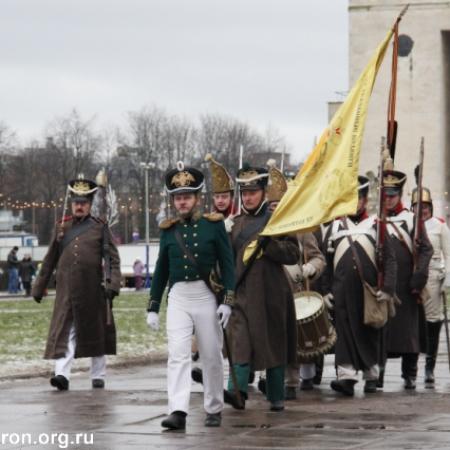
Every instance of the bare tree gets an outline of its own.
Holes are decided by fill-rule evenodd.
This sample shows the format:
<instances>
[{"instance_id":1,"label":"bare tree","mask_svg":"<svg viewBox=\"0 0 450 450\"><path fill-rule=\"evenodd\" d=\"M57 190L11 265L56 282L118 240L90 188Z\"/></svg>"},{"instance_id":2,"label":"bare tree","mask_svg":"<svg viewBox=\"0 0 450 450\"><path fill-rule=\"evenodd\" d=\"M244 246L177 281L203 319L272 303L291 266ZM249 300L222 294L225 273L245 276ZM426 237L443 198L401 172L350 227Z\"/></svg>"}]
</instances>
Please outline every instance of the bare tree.
<instances>
[{"instance_id":1,"label":"bare tree","mask_svg":"<svg viewBox=\"0 0 450 450\"><path fill-rule=\"evenodd\" d=\"M73 109L68 115L56 117L46 126L46 135L51 137L51 144L55 146L59 151L59 161L61 169L61 174L64 179L75 176L77 174L91 171L92 162L98 162L102 144L102 138L100 133L96 131L94 126L95 118L83 120L77 110Z\"/></svg>"},{"instance_id":2,"label":"bare tree","mask_svg":"<svg viewBox=\"0 0 450 450\"><path fill-rule=\"evenodd\" d=\"M0 121L0 193L8 194L7 183L6 184L7 176L8 164L11 158L13 151L17 145L16 136L15 132L11 130L11 129L4 121Z\"/></svg>"}]
</instances>

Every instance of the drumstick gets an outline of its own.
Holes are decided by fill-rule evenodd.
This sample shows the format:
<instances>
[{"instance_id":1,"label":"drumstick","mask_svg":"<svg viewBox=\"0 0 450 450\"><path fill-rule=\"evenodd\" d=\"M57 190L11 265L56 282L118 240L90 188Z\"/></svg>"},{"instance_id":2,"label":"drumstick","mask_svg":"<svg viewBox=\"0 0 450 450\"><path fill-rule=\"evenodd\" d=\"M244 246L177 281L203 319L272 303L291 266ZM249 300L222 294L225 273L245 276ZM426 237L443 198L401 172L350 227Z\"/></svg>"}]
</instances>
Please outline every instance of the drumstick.
<instances>
[{"instance_id":1,"label":"drumstick","mask_svg":"<svg viewBox=\"0 0 450 450\"><path fill-rule=\"evenodd\" d=\"M309 277L304 277L305 281L305 283L306 291L310 291L310 282ZM303 254L304 264L308 263L307 262L307 254L305 245L303 245Z\"/></svg>"}]
</instances>

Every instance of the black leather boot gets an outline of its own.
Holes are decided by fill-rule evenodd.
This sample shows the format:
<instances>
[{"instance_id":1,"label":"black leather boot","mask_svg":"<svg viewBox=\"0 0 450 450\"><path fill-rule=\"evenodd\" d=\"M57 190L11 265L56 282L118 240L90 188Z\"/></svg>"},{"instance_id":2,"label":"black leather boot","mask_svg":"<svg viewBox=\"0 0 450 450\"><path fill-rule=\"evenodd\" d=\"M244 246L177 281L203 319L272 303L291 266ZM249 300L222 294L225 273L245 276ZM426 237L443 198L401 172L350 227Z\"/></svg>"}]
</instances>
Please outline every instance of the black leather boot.
<instances>
[{"instance_id":1,"label":"black leather boot","mask_svg":"<svg viewBox=\"0 0 450 450\"><path fill-rule=\"evenodd\" d=\"M434 388L435 379L434 376L434 372L438 350L439 344L439 339L442 322L427 322L427 349L425 369L425 388Z\"/></svg>"},{"instance_id":2,"label":"black leather boot","mask_svg":"<svg viewBox=\"0 0 450 450\"><path fill-rule=\"evenodd\" d=\"M380 367L379 370L379 376L376 385L376 387L382 389L384 386L384 381L385 369L384 367Z\"/></svg>"},{"instance_id":3,"label":"black leather boot","mask_svg":"<svg viewBox=\"0 0 450 450\"><path fill-rule=\"evenodd\" d=\"M205 427L220 427L221 425L221 421L222 419L220 411L219 413L212 414L208 413L206 415L205 423Z\"/></svg>"},{"instance_id":4,"label":"black leather boot","mask_svg":"<svg viewBox=\"0 0 450 450\"><path fill-rule=\"evenodd\" d=\"M99 388L101 389L105 387L105 383L104 379L92 379L92 387L95 388Z\"/></svg>"},{"instance_id":5,"label":"black leather boot","mask_svg":"<svg viewBox=\"0 0 450 450\"><path fill-rule=\"evenodd\" d=\"M172 413L165 419L161 422L161 426L170 430L185 430L186 426L186 418L187 414L185 412L181 411L175 411Z\"/></svg>"},{"instance_id":6,"label":"black leather boot","mask_svg":"<svg viewBox=\"0 0 450 450\"><path fill-rule=\"evenodd\" d=\"M377 385L378 381L377 379L375 380L367 380L365 381L364 392L367 393L376 393L377 391Z\"/></svg>"},{"instance_id":7,"label":"black leather boot","mask_svg":"<svg viewBox=\"0 0 450 450\"><path fill-rule=\"evenodd\" d=\"M69 380L65 377L62 375L55 375L57 376L53 376L50 380L50 384L54 387L55 387L60 391L68 390L69 388Z\"/></svg>"},{"instance_id":8,"label":"black leather boot","mask_svg":"<svg viewBox=\"0 0 450 450\"><path fill-rule=\"evenodd\" d=\"M313 379L313 383L316 385L320 385L322 380L323 369L324 365L324 355L320 355L317 359L315 363L316 367L316 374Z\"/></svg>"},{"instance_id":9,"label":"black leather boot","mask_svg":"<svg viewBox=\"0 0 450 450\"><path fill-rule=\"evenodd\" d=\"M245 402L247 398L247 394L241 391L240 390L240 394L242 401L242 403L240 403L234 391L224 390L224 402L232 406L234 409L243 410L245 409Z\"/></svg>"},{"instance_id":10,"label":"black leather boot","mask_svg":"<svg viewBox=\"0 0 450 450\"><path fill-rule=\"evenodd\" d=\"M337 392L339 392L347 396L354 396L354 385L358 382L355 380L343 379L345 380L333 380L330 385L333 390Z\"/></svg>"},{"instance_id":11,"label":"black leather boot","mask_svg":"<svg viewBox=\"0 0 450 450\"><path fill-rule=\"evenodd\" d=\"M300 386L300 390L304 391L313 390L314 388L314 379L312 378L310 379L302 379Z\"/></svg>"},{"instance_id":12,"label":"black leather boot","mask_svg":"<svg viewBox=\"0 0 450 450\"><path fill-rule=\"evenodd\" d=\"M413 377L405 377L404 380L404 389L409 390L415 390L416 388L416 379Z\"/></svg>"}]
</instances>

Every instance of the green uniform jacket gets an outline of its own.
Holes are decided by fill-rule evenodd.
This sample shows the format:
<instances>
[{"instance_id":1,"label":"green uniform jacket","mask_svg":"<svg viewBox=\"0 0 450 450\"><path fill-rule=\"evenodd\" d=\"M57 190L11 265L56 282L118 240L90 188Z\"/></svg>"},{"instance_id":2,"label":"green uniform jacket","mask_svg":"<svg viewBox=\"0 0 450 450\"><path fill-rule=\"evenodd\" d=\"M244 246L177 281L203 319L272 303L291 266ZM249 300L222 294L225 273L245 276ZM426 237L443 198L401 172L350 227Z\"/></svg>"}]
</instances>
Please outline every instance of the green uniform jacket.
<instances>
[{"instance_id":1,"label":"green uniform jacket","mask_svg":"<svg viewBox=\"0 0 450 450\"><path fill-rule=\"evenodd\" d=\"M185 243L197 261L201 271L204 275L209 275L211 271L218 263L221 276L221 282L226 292L226 298L231 298L233 294L235 283L234 265L232 249L225 228L222 215L215 213L202 215L196 213L189 219L180 219L166 220L160 225L161 231L159 254L152 280L149 303L147 311L159 312L162 296L168 281L170 289L176 282L185 281L196 281L201 279L199 272L188 259L177 242L174 231L178 230Z\"/></svg>"}]
</instances>

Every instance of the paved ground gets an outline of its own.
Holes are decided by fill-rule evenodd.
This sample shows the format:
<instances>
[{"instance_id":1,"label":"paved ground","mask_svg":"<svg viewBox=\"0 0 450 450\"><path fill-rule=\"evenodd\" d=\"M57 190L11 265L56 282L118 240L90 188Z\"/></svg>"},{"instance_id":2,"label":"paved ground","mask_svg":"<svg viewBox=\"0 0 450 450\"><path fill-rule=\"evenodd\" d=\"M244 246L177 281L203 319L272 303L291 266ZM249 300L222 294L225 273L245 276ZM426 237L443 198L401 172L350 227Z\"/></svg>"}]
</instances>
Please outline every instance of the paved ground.
<instances>
[{"instance_id":1,"label":"paved ground","mask_svg":"<svg viewBox=\"0 0 450 450\"><path fill-rule=\"evenodd\" d=\"M384 392L368 395L362 393L363 382L358 383L356 398L345 398L337 395L328 387L333 375L333 356L327 357L324 380L320 388L310 392L300 392L298 400L286 403L287 409L281 413L269 412L267 403L259 392L254 389L245 411L237 411L227 407L223 415L223 427L219 429L208 429L203 426L202 394L199 385L193 386L191 408L186 433L162 432L160 422L166 412L165 369L164 365L141 366L110 370L106 390L92 390L86 373L75 374L71 381L71 390L67 392L55 392L50 386L47 379L39 378L0 382L0 433L31 433L31 443L42 433L69 433L69 440L75 441L75 433L92 433L93 445L87 435L87 445L69 445L65 439L55 441L57 445L11 445L6 437L0 449L36 448L129 449L263 449L267 448L290 449L407 449L450 448L450 377L445 355L441 355L438 364L436 390L423 389L423 359L416 392L404 392L399 374L399 362L394 360L389 361ZM13 434L13 443L17 442L18 436ZM442 341L441 350L446 349Z\"/></svg>"}]
</instances>

